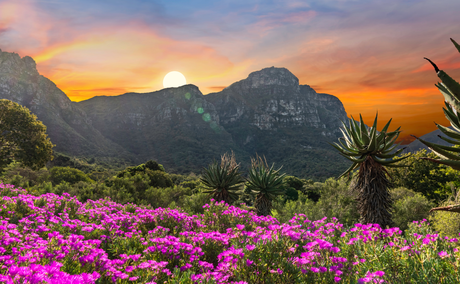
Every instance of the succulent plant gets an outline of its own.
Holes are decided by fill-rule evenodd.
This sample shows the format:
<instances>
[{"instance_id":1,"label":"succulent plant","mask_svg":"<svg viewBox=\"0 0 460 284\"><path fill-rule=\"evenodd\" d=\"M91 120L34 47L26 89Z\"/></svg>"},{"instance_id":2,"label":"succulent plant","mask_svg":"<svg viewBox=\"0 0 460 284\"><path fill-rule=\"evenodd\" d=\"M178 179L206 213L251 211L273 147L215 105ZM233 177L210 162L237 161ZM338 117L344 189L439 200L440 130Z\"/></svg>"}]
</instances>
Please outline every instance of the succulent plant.
<instances>
[{"instance_id":1,"label":"succulent plant","mask_svg":"<svg viewBox=\"0 0 460 284\"><path fill-rule=\"evenodd\" d=\"M284 174L279 173L280 169L275 170L273 164L270 168L265 160L260 157L256 157L255 159L251 159L251 164L252 164L246 186L253 193L257 194L254 204L254 206L258 215L266 216L270 215L272 206L272 201L276 199L276 196L285 194L283 180Z\"/></svg>"},{"instance_id":2,"label":"succulent plant","mask_svg":"<svg viewBox=\"0 0 460 284\"><path fill-rule=\"evenodd\" d=\"M460 170L460 148L458 147L460 144L460 84L452 78L445 72L439 69L436 64L427 58L423 58L430 62L434 68L441 82L435 85L440 91L444 97L446 108L442 108L446 117L450 122L453 129L435 123L438 129L449 138L446 138L438 135L438 137L449 143L453 144L455 146L446 146L428 142L415 136L419 141L429 147L440 159L426 158L421 158L432 162L449 166L456 170ZM443 207L434 208L430 211L447 211L460 213L460 204ZM460 45L458 44L451 38L452 43L460 53Z\"/></svg>"},{"instance_id":3,"label":"succulent plant","mask_svg":"<svg viewBox=\"0 0 460 284\"><path fill-rule=\"evenodd\" d=\"M372 127L368 128L364 123L360 114L360 123L356 122L353 118L349 119L349 127L344 122L341 131L345 137L339 138L340 145L336 143L330 144L338 150L341 155L354 162L339 178L358 168L360 169L353 187L358 193L358 209L361 216L360 222L365 223L377 223L383 228L392 225L391 214L392 201L390 196L389 189L391 183L387 177L387 172L385 167L403 167L407 165L394 164L408 157L395 158L405 149L400 149L392 153L399 144L394 144L400 133L399 129L391 132L387 132L391 119L379 133L377 130L377 114Z\"/></svg>"},{"instance_id":4,"label":"succulent plant","mask_svg":"<svg viewBox=\"0 0 460 284\"><path fill-rule=\"evenodd\" d=\"M392 152L401 144L395 144L400 132L400 127L394 131L388 133L387 131L392 119L391 118L380 132L377 131L377 122L378 114L376 115L373 126L369 128L364 123L360 113L360 120L359 125L353 118L349 119L349 127L342 121L343 127L340 129L344 137L339 138L340 145L336 143L332 143L331 145L338 150L341 155L353 162L353 164L343 173L338 178L350 173L361 165L366 159L371 158L376 162L384 166L393 167L401 167L403 166L395 163L404 159L404 158L393 159L404 150L404 148L400 149L393 153Z\"/></svg>"},{"instance_id":5,"label":"succulent plant","mask_svg":"<svg viewBox=\"0 0 460 284\"><path fill-rule=\"evenodd\" d=\"M239 171L239 166L235 160L233 152L231 156L224 154L221 158L221 163L214 162L204 169L204 173L200 179L204 186L210 190L204 191L204 193L210 194L217 202L224 201L228 204L231 204L238 199L239 192L244 182L244 180Z\"/></svg>"},{"instance_id":6,"label":"succulent plant","mask_svg":"<svg viewBox=\"0 0 460 284\"><path fill-rule=\"evenodd\" d=\"M440 138L454 145L460 145L460 84L449 76L447 73L439 69L429 58L424 58L432 64L438 76L442 82L434 85L436 86L444 96L446 108L442 108L446 117L450 122L453 129L435 123L438 129L449 138L446 138L438 135ZM415 136L419 141L429 147L440 159L422 158L439 164L443 164L452 167L453 169L460 170L460 148L449 146L440 145L426 141ZM460 47L452 38L451 40L460 53Z\"/></svg>"}]
</instances>

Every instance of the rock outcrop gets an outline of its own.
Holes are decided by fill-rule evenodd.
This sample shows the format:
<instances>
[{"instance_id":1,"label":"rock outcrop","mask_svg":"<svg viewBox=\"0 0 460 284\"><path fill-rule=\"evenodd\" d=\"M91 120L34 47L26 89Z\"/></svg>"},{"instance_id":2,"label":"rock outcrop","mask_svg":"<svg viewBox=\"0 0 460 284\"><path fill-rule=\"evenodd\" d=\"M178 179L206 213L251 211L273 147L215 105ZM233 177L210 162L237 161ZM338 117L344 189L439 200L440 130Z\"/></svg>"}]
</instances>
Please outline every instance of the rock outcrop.
<instances>
[{"instance_id":1,"label":"rock outcrop","mask_svg":"<svg viewBox=\"0 0 460 284\"><path fill-rule=\"evenodd\" d=\"M349 165L328 143L341 136L339 126L348 117L340 100L332 95L317 93L307 85L299 85L299 80L286 68L267 68L252 73L245 79L231 85L220 92L204 96L195 85L187 85L176 88L169 88L150 93L131 93L110 97L99 96L82 102L73 102L52 82L38 73L33 59L29 57L20 58L16 53L0 52L0 98L12 100L29 108L46 125L49 137L56 146L55 150L72 156L113 157L140 163L153 159L164 165L169 171L181 173L200 172L202 168L226 152L234 151L244 171L249 164L250 158L257 154L266 156L269 163L274 163L278 166L284 165L284 172L305 177L338 175Z\"/></svg>"},{"instance_id":2,"label":"rock outcrop","mask_svg":"<svg viewBox=\"0 0 460 284\"><path fill-rule=\"evenodd\" d=\"M2 52L0 49L0 98L10 100L18 103L30 109L47 127L47 133L52 143L56 145L54 150L72 155L81 156L87 155L100 156L121 156L128 157L128 153L123 148L107 139L103 136L92 126L91 121L83 110L76 103L72 103L68 97L51 81L38 73L34 60L30 57L26 56L22 58L15 53Z\"/></svg>"}]
</instances>

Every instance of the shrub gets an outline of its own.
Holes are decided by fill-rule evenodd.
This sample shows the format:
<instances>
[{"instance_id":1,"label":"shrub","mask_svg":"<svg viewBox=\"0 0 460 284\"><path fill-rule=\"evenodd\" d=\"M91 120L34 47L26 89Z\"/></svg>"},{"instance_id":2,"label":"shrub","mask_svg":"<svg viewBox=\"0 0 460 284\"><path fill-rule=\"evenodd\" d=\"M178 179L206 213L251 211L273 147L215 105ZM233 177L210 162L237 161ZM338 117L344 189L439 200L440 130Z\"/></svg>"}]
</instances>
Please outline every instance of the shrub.
<instances>
[{"instance_id":1,"label":"shrub","mask_svg":"<svg viewBox=\"0 0 460 284\"><path fill-rule=\"evenodd\" d=\"M74 168L66 167L54 167L49 170L50 175L50 179L53 184L53 185L57 185L63 182L66 182L70 184L74 184L80 181L89 182L95 182L87 176L85 173L80 170Z\"/></svg>"},{"instance_id":2,"label":"shrub","mask_svg":"<svg viewBox=\"0 0 460 284\"><path fill-rule=\"evenodd\" d=\"M435 230L441 235L452 237L458 237L460 229L460 214L455 212L443 211L434 211L432 215L429 218L430 221ZM439 204L439 207L443 207L451 205L455 205L459 204L460 198L459 200L460 194L455 188L452 188L452 193L447 200Z\"/></svg>"},{"instance_id":3,"label":"shrub","mask_svg":"<svg viewBox=\"0 0 460 284\"><path fill-rule=\"evenodd\" d=\"M414 191L403 187L399 187L390 190L391 196L394 201L393 208L393 217L394 225L402 230L406 230L408 227L408 225L414 221L419 221L428 218L429 211L434 205L434 203L430 201L424 196L420 193Z\"/></svg>"},{"instance_id":4,"label":"shrub","mask_svg":"<svg viewBox=\"0 0 460 284\"><path fill-rule=\"evenodd\" d=\"M194 215L202 214L206 211L203 207L203 206L210 203L210 202L211 197L207 194L201 192L190 195L185 195L181 196L178 203L181 208L191 216Z\"/></svg>"},{"instance_id":5,"label":"shrub","mask_svg":"<svg viewBox=\"0 0 460 284\"><path fill-rule=\"evenodd\" d=\"M168 208L173 201L177 206L181 207L180 199L184 196L188 196L192 195L191 189L186 187L186 188L179 186L172 186L174 187L163 188L151 187L146 190L144 199L139 202L140 204L150 205L154 208L162 207L163 208Z\"/></svg>"}]
</instances>

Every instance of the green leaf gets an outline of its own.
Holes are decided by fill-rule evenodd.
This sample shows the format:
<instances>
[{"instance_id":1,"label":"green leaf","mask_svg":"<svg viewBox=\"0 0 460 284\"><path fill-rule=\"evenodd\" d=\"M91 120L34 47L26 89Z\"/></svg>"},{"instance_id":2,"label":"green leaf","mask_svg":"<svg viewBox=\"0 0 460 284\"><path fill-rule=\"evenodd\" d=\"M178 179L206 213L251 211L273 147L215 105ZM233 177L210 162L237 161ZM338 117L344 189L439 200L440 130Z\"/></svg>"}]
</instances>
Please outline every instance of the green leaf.
<instances>
[{"instance_id":1,"label":"green leaf","mask_svg":"<svg viewBox=\"0 0 460 284\"><path fill-rule=\"evenodd\" d=\"M458 42L454 41L451 37L450 39L459 52L460 52L460 45L458 44L456 43Z\"/></svg>"},{"instance_id":2,"label":"green leaf","mask_svg":"<svg viewBox=\"0 0 460 284\"><path fill-rule=\"evenodd\" d=\"M443 126L436 123L435 123L438 128L442 132L446 135L452 138L456 139L460 139L460 134L457 132L448 128Z\"/></svg>"},{"instance_id":3,"label":"green leaf","mask_svg":"<svg viewBox=\"0 0 460 284\"><path fill-rule=\"evenodd\" d=\"M451 93L453 93L456 98L460 99L460 84L452 78L446 73L442 70L441 69L438 73L438 76L447 89L449 89Z\"/></svg>"},{"instance_id":4,"label":"green leaf","mask_svg":"<svg viewBox=\"0 0 460 284\"><path fill-rule=\"evenodd\" d=\"M339 179L347 174L351 172L359 166L359 163L353 163L345 172L341 174L338 178Z\"/></svg>"}]
</instances>

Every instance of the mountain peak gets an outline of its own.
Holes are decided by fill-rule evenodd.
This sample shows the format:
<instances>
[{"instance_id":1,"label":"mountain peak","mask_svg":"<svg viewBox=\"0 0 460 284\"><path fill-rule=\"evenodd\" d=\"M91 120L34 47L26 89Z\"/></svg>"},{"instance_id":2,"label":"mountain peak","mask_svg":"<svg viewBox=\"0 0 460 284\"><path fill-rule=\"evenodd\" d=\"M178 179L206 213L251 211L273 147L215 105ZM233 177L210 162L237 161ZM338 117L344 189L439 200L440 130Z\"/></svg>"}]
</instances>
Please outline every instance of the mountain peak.
<instances>
[{"instance_id":1,"label":"mountain peak","mask_svg":"<svg viewBox=\"0 0 460 284\"><path fill-rule=\"evenodd\" d=\"M265 68L261 70L250 73L248 77L245 81L253 88L256 88L260 86L274 85L295 87L299 87L299 81L297 77L291 73L288 69L284 68L268 67L270 68Z\"/></svg>"}]
</instances>

